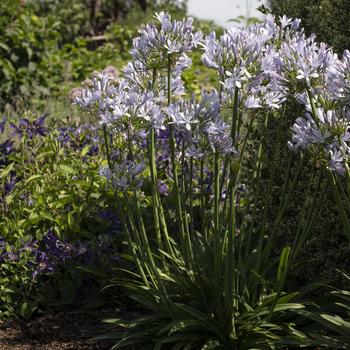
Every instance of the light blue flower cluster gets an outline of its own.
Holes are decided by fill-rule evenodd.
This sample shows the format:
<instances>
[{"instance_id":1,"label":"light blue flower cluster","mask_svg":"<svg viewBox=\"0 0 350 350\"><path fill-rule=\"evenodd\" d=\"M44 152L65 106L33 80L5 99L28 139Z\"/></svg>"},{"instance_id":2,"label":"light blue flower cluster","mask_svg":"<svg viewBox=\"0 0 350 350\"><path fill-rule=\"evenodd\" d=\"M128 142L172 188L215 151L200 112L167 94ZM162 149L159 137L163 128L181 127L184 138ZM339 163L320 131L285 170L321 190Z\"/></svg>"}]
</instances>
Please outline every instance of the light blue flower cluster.
<instances>
[{"instance_id":1,"label":"light blue flower cluster","mask_svg":"<svg viewBox=\"0 0 350 350\"><path fill-rule=\"evenodd\" d=\"M305 117L298 117L292 128L293 134L292 139L288 145L292 150L305 149L310 149L315 153L320 155L328 164L328 168L341 175L345 174L349 157L349 130L350 125L349 92L348 88L349 84L348 74L350 68L347 51L345 52L342 60L329 48L323 43L317 44L313 37L306 39L301 35L296 39L283 43L280 56L281 66L279 73L285 80L290 92L305 109Z\"/></svg>"},{"instance_id":2,"label":"light blue flower cluster","mask_svg":"<svg viewBox=\"0 0 350 350\"><path fill-rule=\"evenodd\" d=\"M350 53L346 51L341 59L323 43L317 43L314 36L306 37L303 30L299 28L300 20L293 20L284 16L276 20L271 14L265 17L264 22L244 28L232 27L218 38L214 31L203 39L201 34L193 31L192 18L179 21L172 20L170 15L162 12L154 16L158 22L145 25L140 30L140 36L134 39L131 52L132 60L124 69L124 78L116 82L107 74L97 75L91 88L82 90L75 99L76 103L98 115L100 122L131 137L141 133L145 135L152 129L157 133L172 127L176 134L186 139L186 153L204 156L208 151L226 154L236 153L232 128L224 120L220 111L224 105L228 110L238 103L239 110L276 111L291 97L305 108L305 116L298 117L292 127L292 137L288 145L292 150L305 150L318 148L330 168L340 174L345 174L349 153ZM221 87L220 92L202 92L200 101L186 99L184 85L181 77L183 70L192 64L187 54L199 44L203 49L202 60L206 66L217 71Z\"/></svg>"},{"instance_id":3,"label":"light blue flower cluster","mask_svg":"<svg viewBox=\"0 0 350 350\"><path fill-rule=\"evenodd\" d=\"M170 15L163 12L160 12L154 16L158 20L160 27L155 24L148 24L142 27L139 32L140 36L134 39L131 54L134 60L142 63L145 68L150 69L157 69L167 67L168 54L177 57L185 54L198 45L201 39L201 35L199 32L193 33L193 22L192 17L181 21L171 20Z\"/></svg>"}]
</instances>

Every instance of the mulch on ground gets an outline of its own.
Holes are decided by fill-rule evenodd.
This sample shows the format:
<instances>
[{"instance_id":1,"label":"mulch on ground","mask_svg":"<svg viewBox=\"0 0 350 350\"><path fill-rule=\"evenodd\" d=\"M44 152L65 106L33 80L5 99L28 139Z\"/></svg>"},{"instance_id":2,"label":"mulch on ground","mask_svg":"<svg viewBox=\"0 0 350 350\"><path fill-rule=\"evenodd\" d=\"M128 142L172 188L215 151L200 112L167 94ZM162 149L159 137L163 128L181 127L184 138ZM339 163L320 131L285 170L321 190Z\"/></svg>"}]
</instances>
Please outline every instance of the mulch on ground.
<instances>
[{"instance_id":1,"label":"mulch on ground","mask_svg":"<svg viewBox=\"0 0 350 350\"><path fill-rule=\"evenodd\" d=\"M13 320L0 324L0 350L60 350L64 349L79 350L96 350L109 349L114 343L106 340L95 342L91 340L94 336L103 333L104 326L101 322L102 319L110 318L114 318L122 312L117 309L109 309L90 312L79 312L59 313L35 318L29 321L25 321Z\"/></svg>"}]
</instances>

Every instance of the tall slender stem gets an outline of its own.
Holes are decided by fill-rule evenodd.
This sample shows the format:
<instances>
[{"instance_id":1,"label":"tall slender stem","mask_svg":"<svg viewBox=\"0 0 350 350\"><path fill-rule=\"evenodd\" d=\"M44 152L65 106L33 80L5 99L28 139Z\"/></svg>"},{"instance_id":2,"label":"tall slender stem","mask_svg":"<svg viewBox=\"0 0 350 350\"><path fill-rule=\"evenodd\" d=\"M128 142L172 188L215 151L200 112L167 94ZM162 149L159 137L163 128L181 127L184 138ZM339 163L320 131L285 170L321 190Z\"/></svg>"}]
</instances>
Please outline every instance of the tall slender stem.
<instances>
[{"instance_id":1,"label":"tall slender stem","mask_svg":"<svg viewBox=\"0 0 350 350\"><path fill-rule=\"evenodd\" d=\"M180 240L183 250L185 261L186 263L191 265L191 251L190 238L188 232L186 236L184 220L184 216L186 216L186 213L182 207L181 196L179 190L179 183L176 163L175 146L175 138L174 134L173 125L169 124L169 129L170 153L174 184L174 189L176 208L176 215L180 233ZM168 100L167 102L169 106L171 102L171 56L169 53L168 58L167 75L168 87L167 92Z\"/></svg>"},{"instance_id":2,"label":"tall slender stem","mask_svg":"<svg viewBox=\"0 0 350 350\"><path fill-rule=\"evenodd\" d=\"M207 243L208 243L208 238L206 222L205 207L204 185L204 162L203 158L201 158L200 163L200 197L201 217L201 228L203 232L204 230L204 236Z\"/></svg>"},{"instance_id":3,"label":"tall slender stem","mask_svg":"<svg viewBox=\"0 0 350 350\"><path fill-rule=\"evenodd\" d=\"M302 168L304 163L304 159L301 154L301 157L299 163L293 178L292 183L288 191L285 195L281 194L284 199L280 206L277 216L274 222L273 227L265 248L263 254L263 258L262 263L266 262L266 260L269 256L272 249L272 246L275 240L275 236L278 228L286 211L288 204L290 204L290 200L293 193ZM290 174L287 174L288 179Z\"/></svg>"},{"instance_id":4,"label":"tall slender stem","mask_svg":"<svg viewBox=\"0 0 350 350\"><path fill-rule=\"evenodd\" d=\"M189 177L189 203L190 221L190 229L192 235L194 232L194 222L193 203L193 157L190 157Z\"/></svg>"},{"instance_id":5,"label":"tall slender stem","mask_svg":"<svg viewBox=\"0 0 350 350\"><path fill-rule=\"evenodd\" d=\"M103 128L103 132L105 147L107 159L110 170L112 170L112 168L110 156L110 151L108 143L108 136L107 127L104 123Z\"/></svg>"},{"instance_id":6,"label":"tall slender stem","mask_svg":"<svg viewBox=\"0 0 350 350\"><path fill-rule=\"evenodd\" d=\"M149 158L150 168L152 187L152 203L154 226L156 234L156 238L158 246L163 251L163 244L161 234L159 215L158 207L157 194L157 185L158 187L156 171L155 156L155 140L154 129L152 128L149 135ZM166 267L164 254L162 256L162 260L164 268Z\"/></svg>"},{"instance_id":7,"label":"tall slender stem","mask_svg":"<svg viewBox=\"0 0 350 350\"><path fill-rule=\"evenodd\" d=\"M214 158L214 221L214 231L216 236L215 240L219 239L219 204L220 200L219 195L220 188L219 175L219 155L217 151L215 151Z\"/></svg>"},{"instance_id":8,"label":"tall slender stem","mask_svg":"<svg viewBox=\"0 0 350 350\"><path fill-rule=\"evenodd\" d=\"M238 87L235 87L234 94L234 99L233 110L232 121L231 132L232 142L234 146L236 139L236 132L237 122L239 111L239 91Z\"/></svg>"},{"instance_id":9,"label":"tall slender stem","mask_svg":"<svg viewBox=\"0 0 350 350\"><path fill-rule=\"evenodd\" d=\"M348 216L346 212L345 207L339 192L337 185L335 176L333 172L329 171L329 176L336 202L338 209L340 212L345 230L345 234L350 241L350 222Z\"/></svg>"},{"instance_id":10,"label":"tall slender stem","mask_svg":"<svg viewBox=\"0 0 350 350\"><path fill-rule=\"evenodd\" d=\"M131 161L133 161L133 152L132 147L131 130L131 126L128 122L127 128L128 150L128 159Z\"/></svg>"},{"instance_id":11,"label":"tall slender stem","mask_svg":"<svg viewBox=\"0 0 350 350\"><path fill-rule=\"evenodd\" d=\"M141 254L142 260L140 260L135 247L132 241L130 231L128 227L127 223L125 219L126 216L124 210L123 212L121 202L118 197L117 202L117 206L119 214L125 233L129 246L137 268L142 280L146 287L149 287L149 283L147 277L145 273L142 265L145 265L145 258L142 251Z\"/></svg>"},{"instance_id":12,"label":"tall slender stem","mask_svg":"<svg viewBox=\"0 0 350 350\"><path fill-rule=\"evenodd\" d=\"M317 127L319 127L319 120L318 120L316 108L314 99L313 98L311 91L311 87L308 85L306 89L308 97L310 101L311 109L313 117L314 122L316 123Z\"/></svg>"}]
</instances>

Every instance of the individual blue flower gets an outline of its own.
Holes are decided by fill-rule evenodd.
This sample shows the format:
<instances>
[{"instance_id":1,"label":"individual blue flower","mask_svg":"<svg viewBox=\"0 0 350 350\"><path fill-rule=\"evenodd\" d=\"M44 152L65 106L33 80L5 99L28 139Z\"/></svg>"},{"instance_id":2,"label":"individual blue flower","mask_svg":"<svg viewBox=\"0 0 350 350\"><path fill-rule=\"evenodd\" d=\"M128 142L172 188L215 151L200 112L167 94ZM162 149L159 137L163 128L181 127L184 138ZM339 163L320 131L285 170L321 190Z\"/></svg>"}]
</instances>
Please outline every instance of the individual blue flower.
<instances>
[{"instance_id":1,"label":"individual blue flower","mask_svg":"<svg viewBox=\"0 0 350 350\"><path fill-rule=\"evenodd\" d=\"M346 171L344 164L344 159L342 154L340 150L339 150L335 147L334 147L327 152L329 152L329 156L330 158L328 164L329 169L336 172L337 173L342 176L345 175Z\"/></svg>"},{"instance_id":2,"label":"individual blue flower","mask_svg":"<svg viewBox=\"0 0 350 350\"><path fill-rule=\"evenodd\" d=\"M252 95L248 97L245 102L244 105L247 109L257 109L262 107L261 102L258 98Z\"/></svg>"},{"instance_id":3,"label":"individual blue flower","mask_svg":"<svg viewBox=\"0 0 350 350\"><path fill-rule=\"evenodd\" d=\"M167 196L169 193L169 189L166 183L162 181L159 181L158 186L158 188L160 195Z\"/></svg>"},{"instance_id":4,"label":"individual blue flower","mask_svg":"<svg viewBox=\"0 0 350 350\"><path fill-rule=\"evenodd\" d=\"M7 140L1 144L0 145L0 154L4 155L8 155L14 151L14 141L10 140Z\"/></svg>"},{"instance_id":5,"label":"individual blue flower","mask_svg":"<svg viewBox=\"0 0 350 350\"><path fill-rule=\"evenodd\" d=\"M226 155L233 154L237 153L237 152L233 144L233 141L231 136L230 129L229 125L220 120L216 120L218 121L213 121L209 122L207 126L205 131L207 135L210 145L213 151Z\"/></svg>"},{"instance_id":6,"label":"individual blue flower","mask_svg":"<svg viewBox=\"0 0 350 350\"><path fill-rule=\"evenodd\" d=\"M309 113L305 118L299 117L294 124L292 128L293 133L292 140L288 143L288 147L293 150L302 149L306 149L312 144L325 144L326 140L330 135L327 131L323 133L319 130L315 122L311 117Z\"/></svg>"},{"instance_id":7,"label":"individual blue flower","mask_svg":"<svg viewBox=\"0 0 350 350\"><path fill-rule=\"evenodd\" d=\"M109 183L115 188L125 191L129 189L135 189L141 187L143 181L141 175L145 168L145 164L143 161L139 162L126 160L119 164L116 163L111 170L108 166L100 168L100 174L106 177Z\"/></svg>"},{"instance_id":8,"label":"individual blue flower","mask_svg":"<svg viewBox=\"0 0 350 350\"><path fill-rule=\"evenodd\" d=\"M35 263L36 261L34 272L33 270L32 277L34 279L36 279L39 274L46 273L51 273L55 271L55 267L50 260L47 254L43 251L37 250L35 253Z\"/></svg>"},{"instance_id":9,"label":"individual blue flower","mask_svg":"<svg viewBox=\"0 0 350 350\"><path fill-rule=\"evenodd\" d=\"M203 158L205 154L201 148L193 143L186 149L186 157L196 159L201 159Z\"/></svg>"},{"instance_id":10,"label":"individual blue flower","mask_svg":"<svg viewBox=\"0 0 350 350\"><path fill-rule=\"evenodd\" d=\"M18 181L18 179L14 176L10 176L10 180L6 182L5 183L4 187L5 195L7 195L11 193L15 187L15 186Z\"/></svg>"},{"instance_id":11,"label":"individual blue flower","mask_svg":"<svg viewBox=\"0 0 350 350\"><path fill-rule=\"evenodd\" d=\"M167 115L172 119L168 124L173 124L177 130L187 132L192 130L192 124L195 124L199 122L196 118L194 107L189 103L187 103L183 100L178 102L172 103L166 110Z\"/></svg>"}]
</instances>

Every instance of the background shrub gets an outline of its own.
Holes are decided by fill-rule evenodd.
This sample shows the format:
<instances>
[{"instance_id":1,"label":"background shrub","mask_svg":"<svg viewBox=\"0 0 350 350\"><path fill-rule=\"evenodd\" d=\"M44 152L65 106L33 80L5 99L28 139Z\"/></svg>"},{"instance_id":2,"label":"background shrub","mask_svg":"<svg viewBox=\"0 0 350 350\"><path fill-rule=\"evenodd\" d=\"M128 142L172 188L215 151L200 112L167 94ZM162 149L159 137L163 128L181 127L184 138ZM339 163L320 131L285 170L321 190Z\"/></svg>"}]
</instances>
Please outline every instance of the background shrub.
<instances>
[{"instance_id":1,"label":"background shrub","mask_svg":"<svg viewBox=\"0 0 350 350\"><path fill-rule=\"evenodd\" d=\"M302 19L302 25L305 29L306 33L310 34L315 33L319 41L327 42L336 52L341 53L346 49L350 49L350 24L348 16L350 9L350 3L346 0L269 0L269 5L271 8L273 13L279 16L286 15L289 17L298 18Z\"/></svg>"},{"instance_id":2,"label":"background shrub","mask_svg":"<svg viewBox=\"0 0 350 350\"><path fill-rule=\"evenodd\" d=\"M178 16L182 16L186 10L185 2L175 0L159 1L134 0L126 1L99 0L93 1L88 0L66 1L50 0L46 1L32 0L28 1L14 0L6 0L1 2L0 7L1 18L0 23L0 31L2 35L0 39L0 111L10 110L22 111L29 108L37 110L49 109L48 102L54 100L57 108L57 101L62 101L61 105L67 104L65 97L70 89L86 78L93 70L100 70L109 65L121 67L124 63L130 47L132 38L136 34L138 26L151 18L154 11L164 8L176 12ZM69 114L68 109L61 106L64 110L60 114Z\"/></svg>"},{"instance_id":3,"label":"background shrub","mask_svg":"<svg viewBox=\"0 0 350 350\"><path fill-rule=\"evenodd\" d=\"M340 216L335 206L332 191L328 189L324 204L321 208L319 218L316 222L299 258L299 267L294 271L295 283L301 284L306 281L323 280L340 287L348 285L348 281L341 274L336 272L336 268L347 270L347 258L350 252L350 245L344 234ZM350 23L348 19L348 14L350 10L350 2L345 0L270 0L269 5L274 15L279 16L287 15L289 17L301 19L301 24L307 34L315 33L318 41L325 42L340 54L346 49L350 49ZM315 166L311 164L303 170L304 183L299 186L297 195L292 207L296 210L301 203L309 176L311 166ZM281 242L292 242L295 230L292 220L288 222L280 234ZM287 130L297 116L302 116L302 111L295 105L287 109L285 126ZM287 166L286 162L281 161L279 174ZM279 151L284 154L289 151L286 146ZM277 196L280 188L275 188ZM288 136L286 132L285 139L285 146ZM293 209L291 209L290 216L292 217ZM281 185L284 179L280 178Z\"/></svg>"}]
</instances>

